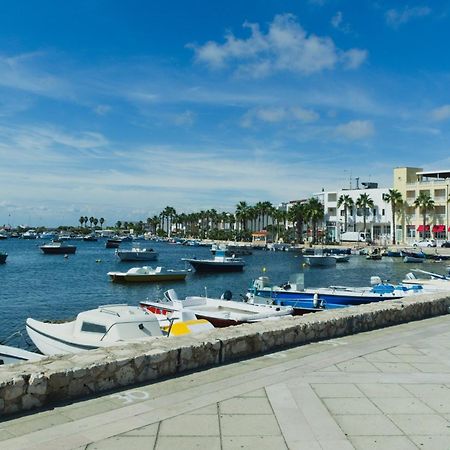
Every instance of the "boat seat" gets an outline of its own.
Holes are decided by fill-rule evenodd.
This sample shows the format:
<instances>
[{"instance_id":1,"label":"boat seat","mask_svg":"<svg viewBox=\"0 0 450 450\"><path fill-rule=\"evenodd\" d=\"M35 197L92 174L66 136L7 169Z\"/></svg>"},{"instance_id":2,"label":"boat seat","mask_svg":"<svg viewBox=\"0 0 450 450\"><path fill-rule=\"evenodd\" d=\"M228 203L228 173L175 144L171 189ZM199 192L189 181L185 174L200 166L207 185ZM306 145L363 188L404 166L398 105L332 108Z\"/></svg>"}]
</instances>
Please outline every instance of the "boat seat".
<instances>
[{"instance_id":1,"label":"boat seat","mask_svg":"<svg viewBox=\"0 0 450 450\"><path fill-rule=\"evenodd\" d=\"M204 305L206 302L206 298L202 297L186 297L185 300L175 300L173 301L174 305L177 304L184 307L189 306L195 306Z\"/></svg>"}]
</instances>

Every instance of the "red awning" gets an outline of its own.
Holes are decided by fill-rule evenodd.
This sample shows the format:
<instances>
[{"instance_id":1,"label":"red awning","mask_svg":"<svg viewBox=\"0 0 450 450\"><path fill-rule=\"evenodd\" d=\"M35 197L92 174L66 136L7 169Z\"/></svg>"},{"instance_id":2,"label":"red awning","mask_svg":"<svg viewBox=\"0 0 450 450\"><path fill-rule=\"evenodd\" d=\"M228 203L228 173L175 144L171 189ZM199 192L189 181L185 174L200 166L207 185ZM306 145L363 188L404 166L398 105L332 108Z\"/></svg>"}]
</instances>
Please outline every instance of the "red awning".
<instances>
[{"instance_id":1,"label":"red awning","mask_svg":"<svg viewBox=\"0 0 450 450\"><path fill-rule=\"evenodd\" d=\"M419 225L419 228L418 226L417 231L422 232L424 231L424 227L423 225ZM425 226L425 231L430 231L430 226L428 225Z\"/></svg>"},{"instance_id":2,"label":"red awning","mask_svg":"<svg viewBox=\"0 0 450 450\"><path fill-rule=\"evenodd\" d=\"M437 233L444 232L445 230L445 225L434 225L432 231L434 232L432 233Z\"/></svg>"}]
</instances>

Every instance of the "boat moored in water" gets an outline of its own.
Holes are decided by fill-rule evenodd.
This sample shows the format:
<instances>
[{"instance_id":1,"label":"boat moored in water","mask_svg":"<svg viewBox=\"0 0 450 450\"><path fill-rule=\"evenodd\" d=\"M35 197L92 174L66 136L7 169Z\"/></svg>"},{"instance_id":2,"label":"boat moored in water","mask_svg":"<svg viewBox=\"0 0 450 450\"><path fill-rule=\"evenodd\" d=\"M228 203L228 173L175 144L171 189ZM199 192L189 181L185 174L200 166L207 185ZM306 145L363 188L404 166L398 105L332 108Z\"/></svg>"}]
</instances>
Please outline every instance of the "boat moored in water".
<instances>
[{"instance_id":1,"label":"boat moored in water","mask_svg":"<svg viewBox=\"0 0 450 450\"><path fill-rule=\"evenodd\" d=\"M6 261L8 254L4 252L0 251L0 264L2 264L6 263Z\"/></svg>"},{"instance_id":2,"label":"boat moored in water","mask_svg":"<svg viewBox=\"0 0 450 450\"><path fill-rule=\"evenodd\" d=\"M152 282L175 281L184 281L189 271L187 270L183 270L167 269L159 266L154 269L151 267L145 266L143 267L137 267L129 269L127 272L108 272L108 276L115 282Z\"/></svg>"},{"instance_id":3,"label":"boat moored in water","mask_svg":"<svg viewBox=\"0 0 450 450\"><path fill-rule=\"evenodd\" d=\"M231 272L242 271L245 265L245 263L242 259L233 257L227 257L224 250L217 250L215 255L213 259L207 259L185 258L181 259L184 261L189 262L192 266L197 272Z\"/></svg>"},{"instance_id":4,"label":"boat moored in water","mask_svg":"<svg viewBox=\"0 0 450 450\"><path fill-rule=\"evenodd\" d=\"M146 248L134 247L130 249L116 250L117 255L121 261L155 261L158 257L158 253L151 248Z\"/></svg>"},{"instance_id":5,"label":"boat moored in water","mask_svg":"<svg viewBox=\"0 0 450 450\"><path fill-rule=\"evenodd\" d=\"M18 348L10 346L4 345L0 345L0 365L11 364L18 363L26 361L33 361L42 359L44 356L37 353L32 352Z\"/></svg>"},{"instance_id":6,"label":"boat moored in water","mask_svg":"<svg viewBox=\"0 0 450 450\"><path fill-rule=\"evenodd\" d=\"M60 242L54 242L40 246L41 251L45 254L74 254L76 251L76 246L72 245L70 245Z\"/></svg>"}]
</instances>

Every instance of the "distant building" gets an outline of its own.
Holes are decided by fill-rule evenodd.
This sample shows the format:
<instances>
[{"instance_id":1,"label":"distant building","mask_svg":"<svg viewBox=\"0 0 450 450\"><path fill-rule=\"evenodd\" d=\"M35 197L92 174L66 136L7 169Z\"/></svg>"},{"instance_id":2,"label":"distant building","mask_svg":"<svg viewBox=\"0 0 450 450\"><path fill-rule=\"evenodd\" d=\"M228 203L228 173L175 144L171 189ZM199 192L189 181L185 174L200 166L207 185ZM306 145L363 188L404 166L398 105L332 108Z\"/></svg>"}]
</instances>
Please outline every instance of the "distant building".
<instances>
[{"instance_id":1,"label":"distant building","mask_svg":"<svg viewBox=\"0 0 450 450\"><path fill-rule=\"evenodd\" d=\"M409 167L400 167L394 169L394 189L398 190L402 195L405 204L398 219L397 236L400 242L409 242L415 239L432 237L439 240L443 240L448 238L450 229L449 214L450 170L425 171L421 168ZM434 202L434 210L427 213L427 223L424 230L423 223L423 216L418 208L416 208L412 205L421 192L428 194Z\"/></svg>"},{"instance_id":2,"label":"distant building","mask_svg":"<svg viewBox=\"0 0 450 450\"><path fill-rule=\"evenodd\" d=\"M316 193L312 194L324 204L324 229L323 231L329 240L339 242L341 234L347 231L355 231L362 232L364 227L363 211L356 207L356 202L361 193L367 193L375 206L366 211L366 230L370 235L370 239L380 244L385 244L389 243L392 226L392 212L390 204L384 202L384 194L388 193L389 188L379 188L377 183L371 182L362 182L360 187L358 178L356 189L347 189L343 188L339 190ZM345 210L343 206L338 208L337 204L341 195L348 195L353 201L354 205L347 210L347 229L345 229Z\"/></svg>"}]
</instances>

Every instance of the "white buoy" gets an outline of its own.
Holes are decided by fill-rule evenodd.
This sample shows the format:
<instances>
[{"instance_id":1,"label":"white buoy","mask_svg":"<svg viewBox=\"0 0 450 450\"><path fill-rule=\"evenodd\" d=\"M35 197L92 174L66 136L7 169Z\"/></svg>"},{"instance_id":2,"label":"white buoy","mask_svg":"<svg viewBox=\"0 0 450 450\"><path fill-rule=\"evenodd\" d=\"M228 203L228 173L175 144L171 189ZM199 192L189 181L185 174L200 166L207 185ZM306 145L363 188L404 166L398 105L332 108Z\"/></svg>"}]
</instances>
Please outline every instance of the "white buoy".
<instances>
[{"instance_id":1,"label":"white buoy","mask_svg":"<svg viewBox=\"0 0 450 450\"><path fill-rule=\"evenodd\" d=\"M320 303L319 297L318 293L315 293L313 297L313 306L316 308L318 308Z\"/></svg>"}]
</instances>

